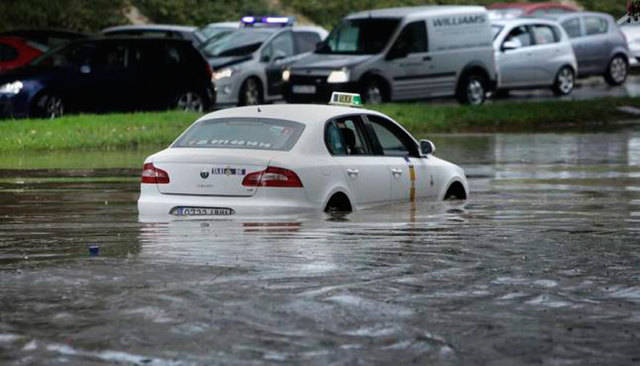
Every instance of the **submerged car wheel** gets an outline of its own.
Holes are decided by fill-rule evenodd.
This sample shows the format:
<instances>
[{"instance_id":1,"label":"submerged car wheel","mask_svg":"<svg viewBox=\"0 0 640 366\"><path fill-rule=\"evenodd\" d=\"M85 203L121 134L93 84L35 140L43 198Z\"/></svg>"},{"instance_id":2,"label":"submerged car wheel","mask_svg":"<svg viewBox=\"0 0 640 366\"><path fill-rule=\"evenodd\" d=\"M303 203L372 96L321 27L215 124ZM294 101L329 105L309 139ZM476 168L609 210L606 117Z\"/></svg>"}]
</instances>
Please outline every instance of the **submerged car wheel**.
<instances>
[{"instance_id":1,"label":"submerged car wheel","mask_svg":"<svg viewBox=\"0 0 640 366\"><path fill-rule=\"evenodd\" d=\"M60 117L64 115L65 111L65 105L63 99L58 95L49 93L45 93L40 96L36 101L34 110L32 114L36 117L52 119Z\"/></svg>"},{"instance_id":2,"label":"submerged car wheel","mask_svg":"<svg viewBox=\"0 0 640 366\"><path fill-rule=\"evenodd\" d=\"M560 96L567 95L571 93L575 85L575 75L572 69L567 66L563 66L558 72L552 89L555 95Z\"/></svg>"},{"instance_id":3,"label":"submerged car wheel","mask_svg":"<svg viewBox=\"0 0 640 366\"><path fill-rule=\"evenodd\" d=\"M179 110L193 112L200 112L200 113L204 111L204 102L202 97L199 93L191 91L187 91L179 94L176 98L175 107Z\"/></svg>"},{"instance_id":4,"label":"submerged car wheel","mask_svg":"<svg viewBox=\"0 0 640 366\"><path fill-rule=\"evenodd\" d=\"M257 79L252 77L246 80L243 84L241 88L240 95L240 105L255 105L262 104L263 100L262 89Z\"/></svg>"},{"instance_id":5,"label":"submerged car wheel","mask_svg":"<svg viewBox=\"0 0 640 366\"><path fill-rule=\"evenodd\" d=\"M486 95L486 87L487 83L485 77L476 73L474 74L469 74L463 77L457 91L456 96L458 100L461 104L472 105L480 105L484 103Z\"/></svg>"},{"instance_id":6,"label":"submerged car wheel","mask_svg":"<svg viewBox=\"0 0 640 366\"><path fill-rule=\"evenodd\" d=\"M627 60L621 55L615 55L611 60L608 66L607 71L605 75L605 80L609 85L613 86L617 86L623 84L626 80L628 73L629 66Z\"/></svg>"}]
</instances>

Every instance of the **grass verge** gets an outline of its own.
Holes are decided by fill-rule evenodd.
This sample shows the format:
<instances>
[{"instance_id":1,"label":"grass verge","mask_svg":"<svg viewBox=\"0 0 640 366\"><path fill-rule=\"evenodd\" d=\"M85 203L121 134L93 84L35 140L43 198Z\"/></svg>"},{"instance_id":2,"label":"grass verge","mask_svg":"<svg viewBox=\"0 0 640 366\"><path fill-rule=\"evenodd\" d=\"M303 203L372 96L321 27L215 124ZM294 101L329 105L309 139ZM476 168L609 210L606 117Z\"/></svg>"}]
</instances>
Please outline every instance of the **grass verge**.
<instances>
[{"instance_id":1,"label":"grass verge","mask_svg":"<svg viewBox=\"0 0 640 366\"><path fill-rule=\"evenodd\" d=\"M609 128L619 121L640 118L617 110L618 106L631 106L640 107L640 98L605 98L596 100L580 101L560 101L492 103L481 107L463 107L456 105L435 105L427 103L395 103L368 107L383 112L401 123L415 135L422 136L430 133L475 132L510 132L602 130ZM144 113L70 116L54 120L40 120L32 119L0 121L0 152L63 150L110 150L165 146L175 139L183 130L197 118L199 114L174 111Z\"/></svg>"}]
</instances>

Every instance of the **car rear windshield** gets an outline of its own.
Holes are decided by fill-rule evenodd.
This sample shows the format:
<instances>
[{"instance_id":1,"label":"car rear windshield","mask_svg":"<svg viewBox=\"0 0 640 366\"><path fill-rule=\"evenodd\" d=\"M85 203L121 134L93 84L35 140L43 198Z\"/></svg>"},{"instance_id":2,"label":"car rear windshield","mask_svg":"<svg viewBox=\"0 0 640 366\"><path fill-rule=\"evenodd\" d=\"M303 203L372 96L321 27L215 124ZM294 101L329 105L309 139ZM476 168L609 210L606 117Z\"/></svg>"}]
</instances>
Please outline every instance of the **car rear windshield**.
<instances>
[{"instance_id":1,"label":"car rear windshield","mask_svg":"<svg viewBox=\"0 0 640 366\"><path fill-rule=\"evenodd\" d=\"M238 118L213 119L202 121L194 125L172 145L172 147L183 148L225 148L288 151L295 145L304 129L304 124L296 122L272 119Z\"/></svg>"},{"instance_id":2,"label":"car rear windshield","mask_svg":"<svg viewBox=\"0 0 640 366\"><path fill-rule=\"evenodd\" d=\"M395 18L368 18L366 19L356 19L346 20L342 23L334 28L328 37L316 51L316 53L327 54L376 54L382 51L397 27L399 23L399 19Z\"/></svg>"},{"instance_id":3,"label":"car rear windshield","mask_svg":"<svg viewBox=\"0 0 640 366\"><path fill-rule=\"evenodd\" d=\"M207 57L218 57L241 56L249 55L258 49L266 39L276 31L269 29L242 29L224 35L212 42L208 42L201 50Z\"/></svg>"}]
</instances>

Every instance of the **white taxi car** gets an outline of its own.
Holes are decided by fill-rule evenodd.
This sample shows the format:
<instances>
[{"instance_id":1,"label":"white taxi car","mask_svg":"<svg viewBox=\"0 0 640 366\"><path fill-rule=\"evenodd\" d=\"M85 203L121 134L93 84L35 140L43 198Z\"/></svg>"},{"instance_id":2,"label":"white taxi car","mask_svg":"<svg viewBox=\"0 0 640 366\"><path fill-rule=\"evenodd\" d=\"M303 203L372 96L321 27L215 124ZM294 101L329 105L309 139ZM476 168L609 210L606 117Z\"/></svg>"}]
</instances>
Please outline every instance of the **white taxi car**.
<instances>
[{"instance_id":1,"label":"white taxi car","mask_svg":"<svg viewBox=\"0 0 640 366\"><path fill-rule=\"evenodd\" d=\"M402 126L384 114L366 109L345 106L295 105L268 105L233 108L207 114L193 124L166 149L150 156L144 162L138 206L140 216L227 216L231 215L254 216L338 211L346 212L388 203L420 200L467 199L468 189L467 181L462 168L434 156L435 146L428 140L416 141ZM358 104L359 95L334 93L332 100Z\"/></svg>"}]
</instances>

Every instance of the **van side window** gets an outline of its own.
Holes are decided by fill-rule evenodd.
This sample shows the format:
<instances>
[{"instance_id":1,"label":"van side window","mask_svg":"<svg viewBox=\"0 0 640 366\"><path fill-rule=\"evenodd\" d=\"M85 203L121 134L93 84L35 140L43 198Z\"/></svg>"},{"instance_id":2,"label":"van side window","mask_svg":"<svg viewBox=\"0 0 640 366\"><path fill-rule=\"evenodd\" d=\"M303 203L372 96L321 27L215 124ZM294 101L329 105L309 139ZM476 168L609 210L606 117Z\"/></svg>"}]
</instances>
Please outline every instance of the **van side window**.
<instances>
[{"instance_id":1,"label":"van side window","mask_svg":"<svg viewBox=\"0 0 640 366\"><path fill-rule=\"evenodd\" d=\"M559 37L557 34L556 30L552 27L548 25L537 24L532 26L532 28L536 44L541 45L555 43L559 41Z\"/></svg>"},{"instance_id":2,"label":"van side window","mask_svg":"<svg viewBox=\"0 0 640 366\"><path fill-rule=\"evenodd\" d=\"M603 18L595 16L584 16L585 25L585 29L586 35L604 34L608 32L608 22Z\"/></svg>"},{"instance_id":3,"label":"van side window","mask_svg":"<svg viewBox=\"0 0 640 366\"><path fill-rule=\"evenodd\" d=\"M520 47L527 47L532 45L532 37L528 27L526 26L520 26L513 29L506 38L504 42L514 42Z\"/></svg>"},{"instance_id":4,"label":"van side window","mask_svg":"<svg viewBox=\"0 0 640 366\"><path fill-rule=\"evenodd\" d=\"M580 18L574 17L576 18L571 18L562 22L562 27L563 27L570 38L576 38L581 36L580 22Z\"/></svg>"},{"instance_id":5,"label":"van side window","mask_svg":"<svg viewBox=\"0 0 640 366\"><path fill-rule=\"evenodd\" d=\"M424 21L416 21L406 25L396 40L393 46L392 50L406 50L407 54L416 53L427 52L428 47L427 40L426 25Z\"/></svg>"}]
</instances>

